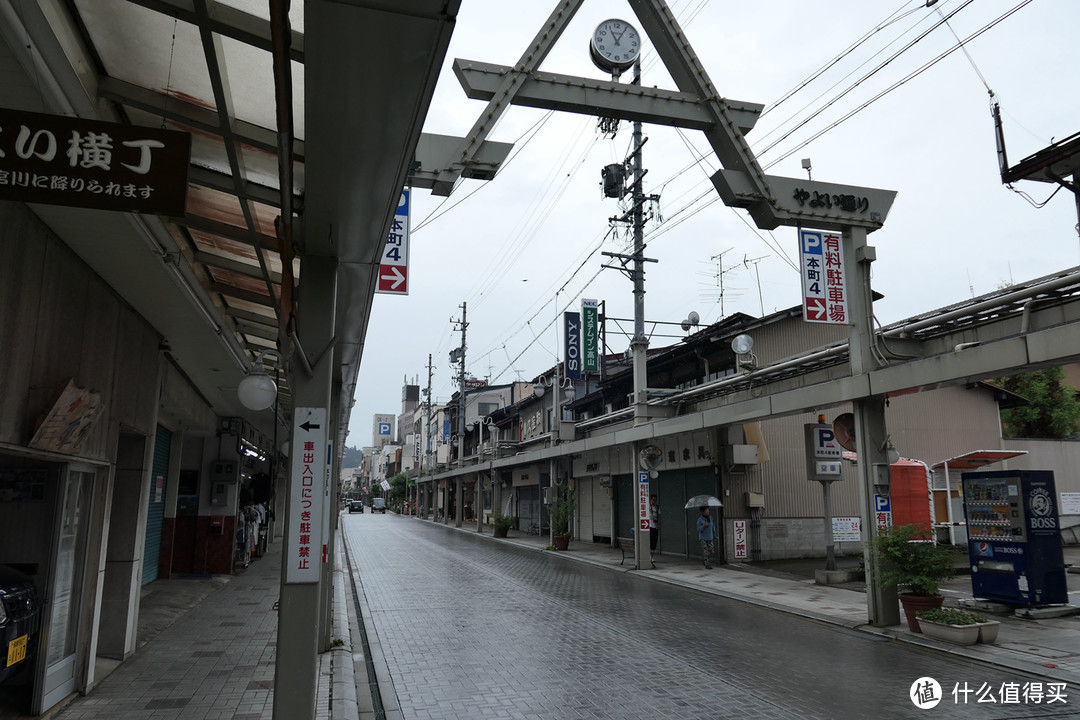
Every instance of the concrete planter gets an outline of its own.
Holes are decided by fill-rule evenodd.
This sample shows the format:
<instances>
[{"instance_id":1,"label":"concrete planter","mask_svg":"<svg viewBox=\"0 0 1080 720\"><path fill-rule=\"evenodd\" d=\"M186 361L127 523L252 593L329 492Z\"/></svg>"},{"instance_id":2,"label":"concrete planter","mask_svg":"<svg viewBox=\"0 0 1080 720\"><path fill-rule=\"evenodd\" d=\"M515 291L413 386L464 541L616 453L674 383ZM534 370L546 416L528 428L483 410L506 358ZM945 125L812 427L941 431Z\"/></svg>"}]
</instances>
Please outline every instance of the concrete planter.
<instances>
[{"instance_id":1,"label":"concrete planter","mask_svg":"<svg viewBox=\"0 0 1080 720\"><path fill-rule=\"evenodd\" d=\"M978 624L979 632L978 642L985 644L995 643L1000 627L1000 621L992 621Z\"/></svg>"},{"instance_id":2,"label":"concrete planter","mask_svg":"<svg viewBox=\"0 0 1080 720\"><path fill-rule=\"evenodd\" d=\"M983 642L992 642L996 637L999 623L995 621L965 625L957 625L934 622L924 618L919 620L922 633L928 637L944 640L963 645L970 645L980 641L985 627L987 639ZM987 626L994 626L992 630Z\"/></svg>"}]
</instances>

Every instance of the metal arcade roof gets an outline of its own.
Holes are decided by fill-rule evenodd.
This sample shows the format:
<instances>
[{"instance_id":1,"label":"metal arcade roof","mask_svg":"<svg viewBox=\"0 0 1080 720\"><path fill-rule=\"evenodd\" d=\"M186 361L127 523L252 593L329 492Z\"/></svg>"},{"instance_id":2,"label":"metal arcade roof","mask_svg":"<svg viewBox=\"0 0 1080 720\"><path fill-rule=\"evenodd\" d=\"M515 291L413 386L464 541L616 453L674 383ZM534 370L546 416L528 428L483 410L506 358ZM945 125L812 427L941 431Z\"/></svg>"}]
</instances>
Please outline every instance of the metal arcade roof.
<instances>
[{"instance_id":1,"label":"metal arcade roof","mask_svg":"<svg viewBox=\"0 0 1080 720\"><path fill-rule=\"evenodd\" d=\"M942 469L947 466L949 470L974 470L1015 457L1027 454L1028 451L1020 450L975 450L935 463L930 467L935 470Z\"/></svg>"}]
</instances>

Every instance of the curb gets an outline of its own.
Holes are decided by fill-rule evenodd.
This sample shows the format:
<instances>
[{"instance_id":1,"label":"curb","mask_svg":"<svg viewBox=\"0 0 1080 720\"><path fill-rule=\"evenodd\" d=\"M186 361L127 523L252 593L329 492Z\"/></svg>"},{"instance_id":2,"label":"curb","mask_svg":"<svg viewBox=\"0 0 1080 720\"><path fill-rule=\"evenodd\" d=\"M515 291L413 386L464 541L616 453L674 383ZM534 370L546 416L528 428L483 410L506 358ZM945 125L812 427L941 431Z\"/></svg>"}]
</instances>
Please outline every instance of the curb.
<instances>
[{"instance_id":1,"label":"curb","mask_svg":"<svg viewBox=\"0 0 1080 720\"><path fill-rule=\"evenodd\" d=\"M345 588L350 578L343 565L344 544L340 531L335 536L335 555L333 577L333 604L332 637L344 641L342 646L333 648L323 656L329 656L332 669L331 678L331 698L329 710L329 717L335 720L359 720L358 697L353 659L353 647L350 629L353 625Z\"/></svg>"}]
</instances>

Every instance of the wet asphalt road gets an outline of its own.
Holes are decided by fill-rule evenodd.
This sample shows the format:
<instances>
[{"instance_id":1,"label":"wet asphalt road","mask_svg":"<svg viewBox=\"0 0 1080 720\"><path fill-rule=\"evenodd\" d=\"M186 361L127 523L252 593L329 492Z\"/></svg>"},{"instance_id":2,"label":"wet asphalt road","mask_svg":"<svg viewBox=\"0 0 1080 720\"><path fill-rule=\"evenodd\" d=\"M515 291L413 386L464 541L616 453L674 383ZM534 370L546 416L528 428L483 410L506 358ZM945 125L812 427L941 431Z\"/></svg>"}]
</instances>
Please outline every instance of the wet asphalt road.
<instances>
[{"instance_id":1,"label":"wet asphalt road","mask_svg":"<svg viewBox=\"0 0 1080 720\"><path fill-rule=\"evenodd\" d=\"M404 720L466 718L523 719L742 718L1080 718L1080 688L1066 688L1066 703L1002 702L1002 685L1015 683L1019 693L1036 678L979 665L852 630L839 628L721 598L492 541L412 518L368 514L344 517L350 558L361 586L394 687ZM921 710L908 698L913 682L927 675L941 683L943 699L935 708ZM954 686L979 691L999 702L976 702L979 693L953 695Z\"/></svg>"}]
</instances>

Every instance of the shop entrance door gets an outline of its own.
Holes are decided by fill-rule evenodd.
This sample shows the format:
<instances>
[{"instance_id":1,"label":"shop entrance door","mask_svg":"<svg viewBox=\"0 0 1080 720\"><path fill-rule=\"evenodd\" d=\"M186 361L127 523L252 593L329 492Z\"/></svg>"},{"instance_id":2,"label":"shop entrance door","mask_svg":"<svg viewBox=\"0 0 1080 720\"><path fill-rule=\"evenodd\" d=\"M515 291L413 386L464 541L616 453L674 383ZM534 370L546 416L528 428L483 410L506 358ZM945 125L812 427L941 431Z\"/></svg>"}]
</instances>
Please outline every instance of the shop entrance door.
<instances>
[{"instance_id":1,"label":"shop entrance door","mask_svg":"<svg viewBox=\"0 0 1080 720\"><path fill-rule=\"evenodd\" d=\"M45 647L38 663L38 676L43 678L34 697L32 714L40 714L54 705L74 690L76 685L76 654L86 555L86 539L90 521L95 473L91 467L70 465L62 478L57 496L57 511L54 538L54 549L46 592L46 615L48 622L45 631Z\"/></svg>"}]
</instances>

